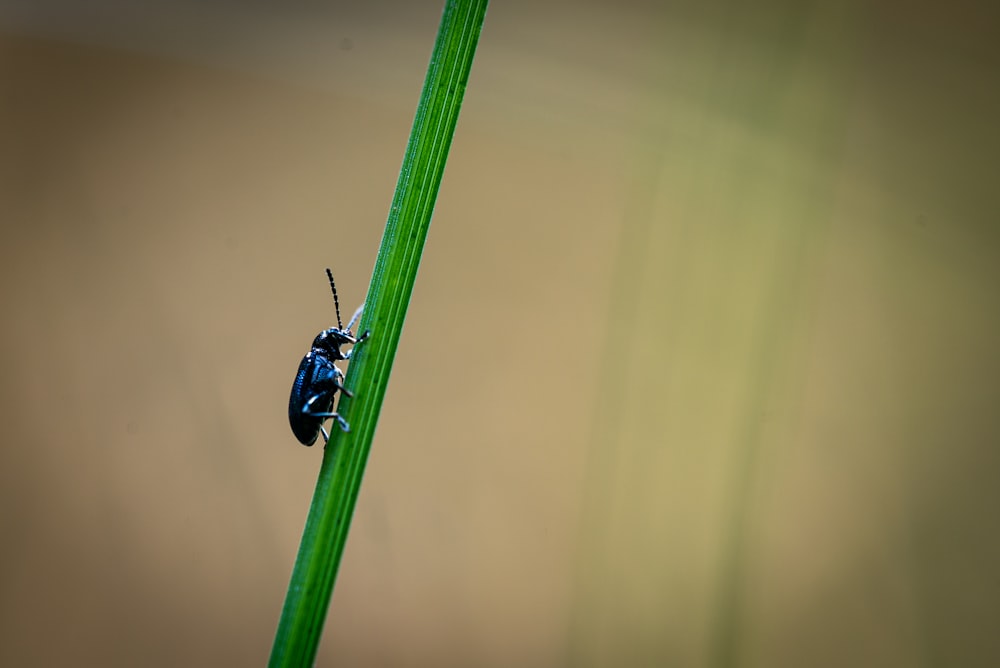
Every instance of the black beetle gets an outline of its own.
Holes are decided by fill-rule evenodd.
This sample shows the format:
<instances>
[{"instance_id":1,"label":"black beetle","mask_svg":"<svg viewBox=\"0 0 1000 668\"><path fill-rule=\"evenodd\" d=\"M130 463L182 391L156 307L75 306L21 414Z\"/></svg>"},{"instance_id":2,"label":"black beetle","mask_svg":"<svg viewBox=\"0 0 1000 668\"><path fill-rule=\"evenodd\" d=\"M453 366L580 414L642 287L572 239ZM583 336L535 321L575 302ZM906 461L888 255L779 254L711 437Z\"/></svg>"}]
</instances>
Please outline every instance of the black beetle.
<instances>
[{"instance_id":1,"label":"black beetle","mask_svg":"<svg viewBox=\"0 0 1000 668\"><path fill-rule=\"evenodd\" d=\"M302 359L291 390L289 405L289 423L297 439L304 445L312 446L321 431L327 441L329 437L322 423L331 418L335 419L343 431L351 431L348 423L332 409L337 390L348 396L354 396L341 385L345 374L335 365L336 361L350 359L354 348L344 354L340 349L345 344L358 345L368 337L370 332L366 331L356 338L350 330L360 316L364 306L359 307L345 329L342 325L339 308L339 301L331 270L326 271L334 298L338 327L325 330L316 336L309 353Z\"/></svg>"}]
</instances>

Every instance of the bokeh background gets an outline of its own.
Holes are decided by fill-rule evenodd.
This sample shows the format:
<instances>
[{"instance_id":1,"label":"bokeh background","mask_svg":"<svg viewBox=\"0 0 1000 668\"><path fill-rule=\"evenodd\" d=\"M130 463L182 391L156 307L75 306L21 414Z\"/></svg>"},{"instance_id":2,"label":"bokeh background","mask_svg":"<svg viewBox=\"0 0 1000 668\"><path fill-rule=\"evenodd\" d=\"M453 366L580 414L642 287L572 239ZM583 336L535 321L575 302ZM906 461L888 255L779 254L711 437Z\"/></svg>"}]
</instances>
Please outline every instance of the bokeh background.
<instances>
[{"instance_id":1,"label":"bokeh background","mask_svg":"<svg viewBox=\"0 0 1000 668\"><path fill-rule=\"evenodd\" d=\"M1000 42L993 2L804 1L515 2L490 7L324 635L320 666L1000 666ZM332 267L348 311L364 298L443 3L49 1L0 2L0 392L0 665L260 666L268 655L322 453L298 445L287 428L287 397L294 371L314 334L334 321L324 268Z\"/></svg>"}]
</instances>

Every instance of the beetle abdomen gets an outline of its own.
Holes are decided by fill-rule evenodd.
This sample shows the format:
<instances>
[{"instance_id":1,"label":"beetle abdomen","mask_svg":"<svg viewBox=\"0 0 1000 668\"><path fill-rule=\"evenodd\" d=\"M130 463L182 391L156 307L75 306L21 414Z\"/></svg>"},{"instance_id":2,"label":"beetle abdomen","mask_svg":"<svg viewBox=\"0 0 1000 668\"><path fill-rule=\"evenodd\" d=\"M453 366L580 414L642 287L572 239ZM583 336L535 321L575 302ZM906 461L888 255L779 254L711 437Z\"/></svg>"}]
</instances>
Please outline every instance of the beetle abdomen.
<instances>
[{"instance_id":1,"label":"beetle abdomen","mask_svg":"<svg viewBox=\"0 0 1000 668\"><path fill-rule=\"evenodd\" d=\"M288 413L290 426L298 441L305 445L312 445L318 437L323 419L305 412L307 404L314 395L318 396L309 406L311 412L331 412L333 404L333 394L321 389L323 385L317 382L317 376L324 376L322 365L315 355L309 353L301 362L291 389Z\"/></svg>"}]
</instances>

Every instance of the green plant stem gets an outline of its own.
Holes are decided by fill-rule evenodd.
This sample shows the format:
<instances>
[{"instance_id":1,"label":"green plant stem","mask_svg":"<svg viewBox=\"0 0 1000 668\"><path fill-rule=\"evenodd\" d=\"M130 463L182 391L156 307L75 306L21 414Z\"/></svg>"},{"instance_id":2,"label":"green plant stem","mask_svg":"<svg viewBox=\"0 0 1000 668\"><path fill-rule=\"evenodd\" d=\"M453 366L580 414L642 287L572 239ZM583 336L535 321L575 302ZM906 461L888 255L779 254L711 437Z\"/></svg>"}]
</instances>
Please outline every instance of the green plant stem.
<instances>
[{"instance_id":1,"label":"green plant stem","mask_svg":"<svg viewBox=\"0 0 1000 668\"><path fill-rule=\"evenodd\" d=\"M367 296L359 331L371 330L370 338L355 349L345 383L355 397L342 396L337 408L353 428L345 434L334 426L331 430L271 654L269 666L312 666L315 656L380 411L464 93L487 6L487 0L447 0Z\"/></svg>"}]
</instances>

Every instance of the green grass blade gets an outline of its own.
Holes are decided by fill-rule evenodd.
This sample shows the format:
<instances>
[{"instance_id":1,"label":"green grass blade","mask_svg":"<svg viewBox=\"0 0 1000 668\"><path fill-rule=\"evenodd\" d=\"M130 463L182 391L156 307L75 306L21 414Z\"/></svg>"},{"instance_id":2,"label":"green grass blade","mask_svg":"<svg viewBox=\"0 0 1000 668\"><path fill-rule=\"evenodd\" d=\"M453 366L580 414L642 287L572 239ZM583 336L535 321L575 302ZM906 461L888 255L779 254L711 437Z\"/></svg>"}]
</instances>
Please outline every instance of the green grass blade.
<instances>
[{"instance_id":1,"label":"green grass blade","mask_svg":"<svg viewBox=\"0 0 1000 668\"><path fill-rule=\"evenodd\" d=\"M332 427L272 651L269 666L312 666L333 588L408 305L487 6L487 0L447 0L377 259L358 332L369 328L372 334L352 358L345 384L355 395L353 399L341 397L338 410L353 427L349 434Z\"/></svg>"}]
</instances>

